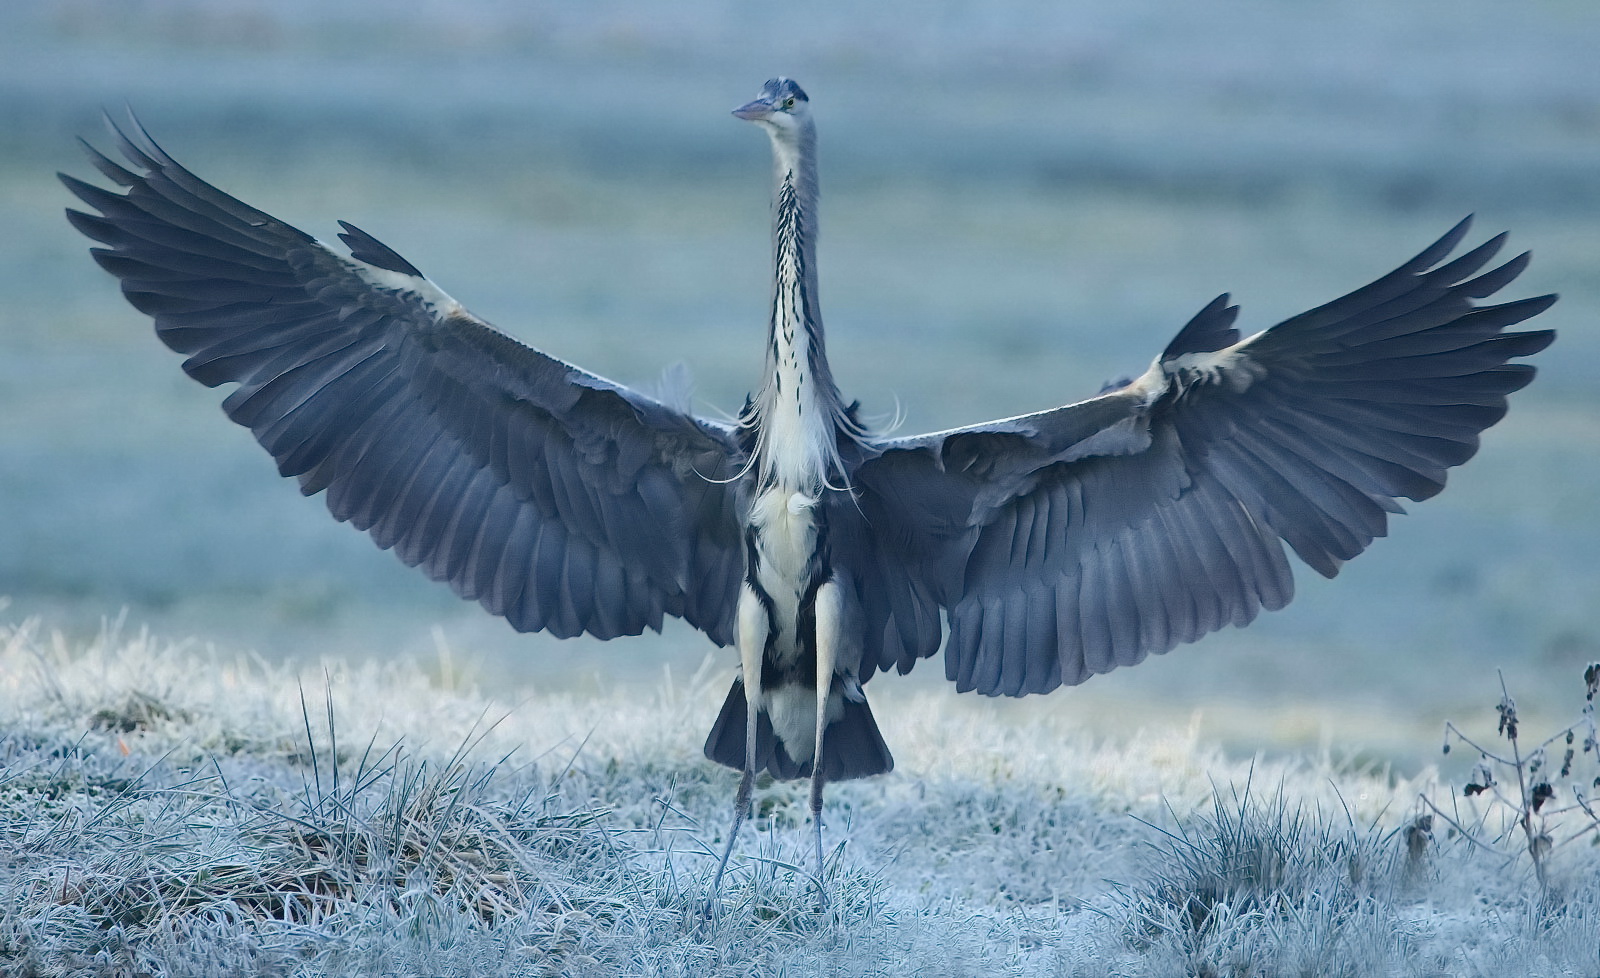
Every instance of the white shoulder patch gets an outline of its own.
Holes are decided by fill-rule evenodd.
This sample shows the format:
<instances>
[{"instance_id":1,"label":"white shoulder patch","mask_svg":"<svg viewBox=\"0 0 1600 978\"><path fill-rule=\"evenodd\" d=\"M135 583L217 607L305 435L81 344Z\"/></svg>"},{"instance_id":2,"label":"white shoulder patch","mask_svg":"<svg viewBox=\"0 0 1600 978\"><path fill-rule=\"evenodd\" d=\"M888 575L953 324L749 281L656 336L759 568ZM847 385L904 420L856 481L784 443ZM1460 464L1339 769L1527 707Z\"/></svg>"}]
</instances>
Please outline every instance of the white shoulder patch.
<instances>
[{"instance_id":1,"label":"white shoulder patch","mask_svg":"<svg viewBox=\"0 0 1600 978\"><path fill-rule=\"evenodd\" d=\"M1157 360L1138 384L1156 381L1154 374L1159 373L1164 378L1184 389L1199 384L1220 384L1235 393L1242 393L1265 375L1266 370L1245 348L1261 334L1257 334L1221 350L1207 353L1188 353L1168 361Z\"/></svg>"},{"instance_id":2,"label":"white shoulder patch","mask_svg":"<svg viewBox=\"0 0 1600 978\"><path fill-rule=\"evenodd\" d=\"M465 314L464 307L427 278L380 268L354 258L339 254L324 244L317 242L326 250L342 261L364 280L376 288L388 291L411 293L439 319Z\"/></svg>"}]
</instances>

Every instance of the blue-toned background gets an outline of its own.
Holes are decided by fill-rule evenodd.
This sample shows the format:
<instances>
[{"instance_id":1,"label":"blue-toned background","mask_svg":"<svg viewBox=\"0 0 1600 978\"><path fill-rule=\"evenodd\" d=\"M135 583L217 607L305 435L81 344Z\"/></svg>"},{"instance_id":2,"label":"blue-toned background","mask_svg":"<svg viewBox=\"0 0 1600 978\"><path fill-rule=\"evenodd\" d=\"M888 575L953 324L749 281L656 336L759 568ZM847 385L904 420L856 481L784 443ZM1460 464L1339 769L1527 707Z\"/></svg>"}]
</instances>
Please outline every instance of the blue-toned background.
<instances>
[{"instance_id":1,"label":"blue-toned background","mask_svg":"<svg viewBox=\"0 0 1600 978\"><path fill-rule=\"evenodd\" d=\"M476 312L541 348L626 383L648 384L674 360L691 366L705 410L734 411L758 375L767 285L767 140L727 114L772 74L791 74L809 90L823 136L823 302L837 377L870 415L903 415L905 433L1033 410L1092 394L1106 378L1139 372L1187 317L1224 289L1241 301L1247 333L1338 295L1390 269L1474 210L1481 237L1507 228L1536 261L1507 294L1565 293L1540 323L1563 331L1532 386L1442 497L1421 506L1330 585L1307 572L1291 609L1025 709L1076 711L1112 730L1200 713L1214 734L1246 747L1334 740L1409 764L1428 756L1440 718L1488 708L1498 665L1527 701L1566 711L1582 664L1600 656L1595 488L1600 475L1600 67L1600 6L1589 2L1180 2L783 4L623 3L26 0L0 6L0 580L9 621L36 616L74 636L125 610L129 624L272 656L437 656L489 682L577 688L695 669L710 647L687 629L608 645L520 636L327 519L177 366L59 214L69 198L51 172L88 173L72 137L102 140L97 111L131 104L167 149L207 179L325 239L344 217L388 242Z\"/></svg>"}]
</instances>

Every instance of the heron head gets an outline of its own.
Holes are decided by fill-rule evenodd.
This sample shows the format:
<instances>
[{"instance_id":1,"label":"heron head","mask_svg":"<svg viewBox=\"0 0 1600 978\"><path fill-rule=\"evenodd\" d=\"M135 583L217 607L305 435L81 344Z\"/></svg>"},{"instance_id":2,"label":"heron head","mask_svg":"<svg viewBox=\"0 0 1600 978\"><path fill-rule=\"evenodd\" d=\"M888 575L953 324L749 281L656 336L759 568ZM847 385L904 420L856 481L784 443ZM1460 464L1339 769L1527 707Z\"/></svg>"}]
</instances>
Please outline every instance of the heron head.
<instances>
[{"instance_id":1,"label":"heron head","mask_svg":"<svg viewBox=\"0 0 1600 978\"><path fill-rule=\"evenodd\" d=\"M732 114L738 118L762 124L776 139L785 134L796 132L809 118L809 101L805 92L793 81L785 77L777 77L767 81L756 99L734 110Z\"/></svg>"}]
</instances>

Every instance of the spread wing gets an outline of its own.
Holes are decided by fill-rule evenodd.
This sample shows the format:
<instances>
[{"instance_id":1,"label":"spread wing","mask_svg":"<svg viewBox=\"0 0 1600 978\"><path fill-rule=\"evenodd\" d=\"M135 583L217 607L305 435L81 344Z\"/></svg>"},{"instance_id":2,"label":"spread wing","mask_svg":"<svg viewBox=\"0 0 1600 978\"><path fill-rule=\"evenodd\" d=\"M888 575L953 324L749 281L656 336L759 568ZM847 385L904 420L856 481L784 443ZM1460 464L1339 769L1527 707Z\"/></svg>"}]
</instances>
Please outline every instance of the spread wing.
<instances>
[{"instance_id":1,"label":"spread wing","mask_svg":"<svg viewBox=\"0 0 1600 978\"><path fill-rule=\"evenodd\" d=\"M107 247L91 250L99 264L119 278L128 302L153 317L160 340L187 357L183 369L205 385L238 384L222 405L230 418L247 427L308 496L322 491L333 516L369 533L377 544L523 630L606 638L660 627L663 615L681 616L721 645L730 642L733 603L742 569L734 488L721 482L740 468L740 452L730 431L528 348L471 315L396 253L348 223L342 235L354 257L344 257L304 233L214 188L178 165L132 119L127 133L111 127L131 170L88 148L97 169L126 192L112 192L63 175L66 186L100 214L67 211L73 226Z\"/></svg>"},{"instance_id":2,"label":"spread wing","mask_svg":"<svg viewBox=\"0 0 1600 978\"><path fill-rule=\"evenodd\" d=\"M1530 383L1535 368L1507 361L1539 352L1554 339L1551 331L1504 332L1552 304L1554 295L1476 307L1521 273L1527 254L1479 275L1504 236L1440 265L1468 230L1465 221L1414 259L1362 289L1242 341L1232 326L1237 310L1223 295L1194 318L1140 379L1096 398L1042 413L887 443L854 474L864 525L854 552L858 594L869 623L866 669L910 666L939 647L941 608L949 623L945 672L960 690L1012 695L1044 692L1123 666L1288 603L1294 586L1283 544L1326 577L1384 533L1400 497L1422 501L1443 489L1448 469L1475 454L1480 433L1505 415L1506 395Z\"/></svg>"}]
</instances>

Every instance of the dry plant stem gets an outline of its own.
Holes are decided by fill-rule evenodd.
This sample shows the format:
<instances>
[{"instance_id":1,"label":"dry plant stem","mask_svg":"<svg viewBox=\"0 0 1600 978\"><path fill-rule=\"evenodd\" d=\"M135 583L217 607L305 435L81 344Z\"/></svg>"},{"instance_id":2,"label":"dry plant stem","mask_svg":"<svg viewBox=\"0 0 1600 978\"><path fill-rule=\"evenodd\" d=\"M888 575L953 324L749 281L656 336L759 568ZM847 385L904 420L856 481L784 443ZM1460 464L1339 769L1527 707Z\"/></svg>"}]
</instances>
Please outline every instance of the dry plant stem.
<instances>
[{"instance_id":1,"label":"dry plant stem","mask_svg":"<svg viewBox=\"0 0 1600 978\"><path fill-rule=\"evenodd\" d=\"M1545 763L1546 751L1561 742L1567 745L1558 776L1569 778L1574 757L1573 741L1580 725L1592 730L1593 701L1600 668L1592 664L1585 673L1588 704L1584 709L1584 719L1557 731L1526 754L1522 752L1517 711L1502 674L1497 670L1503 696L1496 709L1500 716L1498 731L1511 745L1510 757L1490 751L1447 721L1445 750L1448 754L1452 738L1479 753L1481 781L1467 784L1466 795L1489 793L1492 800L1513 811L1540 888L1549 891L1548 857L1554 848L1600 830L1600 811L1595 808L1577 784L1568 785L1574 796L1572 803L1559 806L1550 804L1556 792L1547 777L1533 778ZM1503 835L1489 843L1468 827L1458 813L1446 813L1428 797L1421 798L1422 803L1476 847L1499 852L1494 843L1502 841ZM1579 810L1589 819L1586 824L1557 843L1552 837L1552 823L1562 815ZM1510 767L1516 775L1517 793L1514 799L1502 790L1493 769ZM1592 732L1585 739L1583 753L1587 754L1597 746ZM1483 826L1484 815L1479 818L1479 828Z\"/></svg>"},{"instance_id":2,"label":"dry plant stem","mask_svg":"<svg viewBox=\"0 0 1600 978\"><path fill-rule=\"evenodd\" d=\"M1541 841L1547 841L1543 832L1535 833L1533 825L1534 809L1527 786L1523 759L1520 752L1519 734L1516 722L1515 705L1509 694L1502 671L1496 670L1502 691L1503 727L1512 748L1513 766L1517 776L1519 799L1519 821L1524 833L1525 843L1541 890L1547 889L1547 873L1544 861L1545 848L1540 845Z\"/></svg>"},{"instance_id":3,"label":"dry plant stem","mask_svg":"<svg viewBox=\"0 0 1600 978\"><path fill-rule=\"evenodd\" d=\"M1561 842L1562 845L1575 840L1600 829L1600 815L1582 795L1577 793L1574 805L1559 809L1558 813L1570 811L1575 808L1582 810L1591 820L1588 824Z\"/></svg>"}]
</instances>

